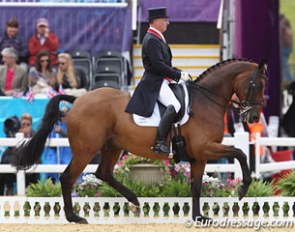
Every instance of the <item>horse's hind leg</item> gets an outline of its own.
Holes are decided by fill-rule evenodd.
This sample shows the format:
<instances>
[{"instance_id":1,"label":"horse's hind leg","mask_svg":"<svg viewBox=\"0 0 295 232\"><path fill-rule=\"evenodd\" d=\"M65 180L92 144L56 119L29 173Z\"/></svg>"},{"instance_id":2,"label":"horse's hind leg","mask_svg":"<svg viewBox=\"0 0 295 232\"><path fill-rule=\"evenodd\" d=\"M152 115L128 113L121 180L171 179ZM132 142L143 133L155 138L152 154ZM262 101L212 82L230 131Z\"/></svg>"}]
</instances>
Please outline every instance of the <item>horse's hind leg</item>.
<instances>
[{"instance_id":1,"label":"horse's hind leg","mask_svg":"<svg viewBox=\"0 0 295 232\"><path fill-rule=\"evenodd\" d=\"M80 152L76 152L67 168L66 169L61 176L60 179L62 190L64 202L64 209L66 217L69 222L74 222L82 224L87 224L87 220L74 214L71 193L72 187L75 183L76 179L82 172L86 166L91 160L92 156L91 155L87 156L86 156L82 150ZM84 156L81 155L83 154Z\"/></svg>"},{"instance_id":2,"label":"horse's hind leg","mask_svg":"<svg viewBox=\"0 0 295 232\"><path fill-rule=\"evenodd\" d=\"M112 143L110 139L103 147L101 151L101 162L95 174L96 177L106 182L112 187L122 194L127 200L135 205L135 208L131 208L132 211L137 214L139 213L139 202L137 196L130 190L114 178L113 173L114 167L117 162L122 150L112 145Z\"/></svg>"}]
</instances>

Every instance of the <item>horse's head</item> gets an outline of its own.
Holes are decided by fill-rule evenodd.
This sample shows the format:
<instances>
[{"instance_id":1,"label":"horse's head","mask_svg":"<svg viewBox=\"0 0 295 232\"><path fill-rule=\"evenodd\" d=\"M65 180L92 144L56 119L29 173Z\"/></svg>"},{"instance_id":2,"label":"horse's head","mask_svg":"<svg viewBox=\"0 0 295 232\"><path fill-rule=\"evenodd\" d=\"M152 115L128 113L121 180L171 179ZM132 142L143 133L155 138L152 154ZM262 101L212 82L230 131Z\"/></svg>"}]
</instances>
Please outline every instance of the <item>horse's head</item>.
<instances>
[{"instance_id":1,"label":"horse's head","mask_svg":"<svg viewBox=\"0 0 295 232\"><path fill-rule=\"evenodd\" d=\"M258 66L254 71L246 71L242 76L235 89L235 91L240 101L241 116L244 121L251 123L258 122L259 120L261 111L265 104L264 94L266 83L266 71L264 62L260 62Z\"/></svg>"}]
</instances>

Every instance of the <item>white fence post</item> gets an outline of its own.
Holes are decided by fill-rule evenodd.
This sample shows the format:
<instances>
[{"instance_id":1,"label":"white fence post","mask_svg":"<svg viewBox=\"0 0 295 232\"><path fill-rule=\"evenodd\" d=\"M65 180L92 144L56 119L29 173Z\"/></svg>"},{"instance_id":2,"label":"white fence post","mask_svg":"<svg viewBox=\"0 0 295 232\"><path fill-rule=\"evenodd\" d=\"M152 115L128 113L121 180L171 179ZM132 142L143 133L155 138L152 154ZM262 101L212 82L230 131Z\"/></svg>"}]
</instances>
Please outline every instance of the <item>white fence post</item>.
<instances>
[{"instance_id":1,"label":"white fence post","mask_svg":"<svg viewBox=\"0 0 295 232\"><path fill-rule=\"evenodd\" d=\"M261 148L260 141L261 137L260 133L256 133L255 138L255 153L254 151L255 159L255 176L257 179L260 178L260 154L261 156L260 151L260 146Z\"/></svg>"},{"instance_id":2,"label":"white fence post","mask_svg":"<svg viewBox=\"0 0 295 232\"><path fill-rule=\"evenodd\" d=\"M17 182L16 180L17 186L17 195L19 195L20 197L20 195L24 196L25 194L25 172L23 171L18 171L16 175Z\"/></svg>"},{"instance_id":3,"label":"white fence post","mask_svg":"<svg viewBox=\"0 0 295 232\"><path fill-rule=\"evenodd\" d=\"M25 172L23 171L18 171L16 175L17 191L17 195L25 195ZM15 138L16 138L16 142L17 144L23 141L24 139L24 134L20 132L21 133L16 133Z\"/></svg>"},{"instance_id":4,"label":"white fence post","mask_svg":"<svg viewBox=\"0 0 295 232\"><path fill-rule=\"evenodd\" d=\"M249 133L247 132L235 132L234 135L235 143L235 147L240 149L246 154L247 158L247 163L249 167ZM240 165L237 159L234 159L235 167L235 178L240 177L238 178L242 178L243 177L242 172L242 170Z\"/></svg>"}]
</instances>

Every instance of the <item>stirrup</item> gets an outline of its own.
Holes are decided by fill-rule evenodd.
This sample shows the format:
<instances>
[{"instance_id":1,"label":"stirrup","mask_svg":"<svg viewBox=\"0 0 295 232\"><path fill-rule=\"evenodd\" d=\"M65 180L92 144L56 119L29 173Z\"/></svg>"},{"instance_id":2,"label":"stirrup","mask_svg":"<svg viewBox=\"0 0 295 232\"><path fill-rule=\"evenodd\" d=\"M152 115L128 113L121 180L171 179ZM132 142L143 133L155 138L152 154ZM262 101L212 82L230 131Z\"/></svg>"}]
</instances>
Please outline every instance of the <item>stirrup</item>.
<instances>
[{"instance_id":1,"label":"stirrup","mask_svg":"<svg viewBox=\"0 0 295 232\"><path fill-rule=\"evenodd\" d=\"M153 146L153 150L155 153L169 155L170 151L167 146L165 141L157 141L155 145ZM162 149L160 149L164 147L164 150L166 150L166 152Z\"/></svg>"}]
</instances>

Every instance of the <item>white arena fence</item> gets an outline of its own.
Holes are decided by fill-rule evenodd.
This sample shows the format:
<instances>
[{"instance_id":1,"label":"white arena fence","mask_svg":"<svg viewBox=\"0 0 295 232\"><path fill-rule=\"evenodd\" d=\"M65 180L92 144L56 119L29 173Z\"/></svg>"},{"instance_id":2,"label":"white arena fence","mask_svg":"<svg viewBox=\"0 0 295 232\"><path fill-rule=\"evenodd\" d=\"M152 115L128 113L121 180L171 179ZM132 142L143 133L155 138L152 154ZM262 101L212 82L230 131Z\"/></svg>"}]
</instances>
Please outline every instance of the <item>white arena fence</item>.
<instances>
[{"instance_id":1,"label":"white arena fence","mask_svg":"<svg viewBox=\"0 0 295 232\"><path fill-rule=\"evenodd\" d=\"M249 142L249 135L246 131L242 133L235 133L234 137L225 137L222 144L231 145L241 149L248 157L248 164L249 162L249 148L250 144L255 144L256 154L259 154L260 150L260 146L286 146L290 147L295 146L295 138L272 138L260 137L258 133L256 136L256 141ZM0 173L16 173L17 177L17 195L21 196L25 195L25 173L62 173L65 169L67 165L63 165L55 164L56 165L41 164L37 165L26 171L21 171L17 172L15 168L8 164L0 164ZM260 162L260 154L256 158L256 171L254 176L260 178L262 173L271 171L274 172L289 169L295 169L295 161L287 161L276 163L269 163L265 164ZM208 172L224 173L233 172L235 177L242 177L241 167L236 159L233 164L224 164L220 163L216 164L207 164L205 171ZM47 141L46 146L56 147L63 146L69 146L68 138L53 138ZM23 140L20 138L0 138L0 147L5 146L16 146ZM94 173L99 165L91 164L85 168L83 172L90 173Z\"/></svg>"},{"instance_id":2,"label":"white arena fence","mask_svg":"<svg viewBox=\"0 0 295 232\"><path fill-rule=\"evenodd\" d=\"M104 197L86 198L73 198L74 210L77 214L87 219L90 224L140 224L157 223L161 224L165 223L182 224L185 226L193 226L192 221L192 198L139 198L141 213L137 216L130 210L129 204L125 198L102 198ZM236 227L238 221L246 223L250 228L254 222L257 227L259 223L267 223L274 222L281 227L293 227L295 222L294 217L295 210L294 203L294 197L273 197L245 198L240 201L236 198L201 198L201 208L204 215L214 219L214 222L222 225L229 223L235 223ZM0 197L0 224L4 223L53 224L63 224L67 223L63 209L63 199L60 197L45 198L39 197L21 197Z\"/></svg>"}]
</instances>

